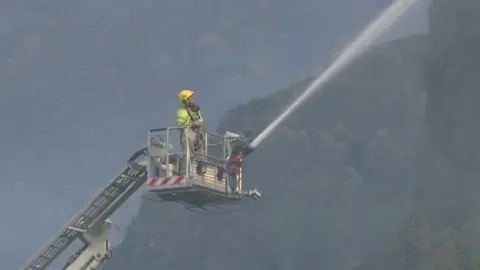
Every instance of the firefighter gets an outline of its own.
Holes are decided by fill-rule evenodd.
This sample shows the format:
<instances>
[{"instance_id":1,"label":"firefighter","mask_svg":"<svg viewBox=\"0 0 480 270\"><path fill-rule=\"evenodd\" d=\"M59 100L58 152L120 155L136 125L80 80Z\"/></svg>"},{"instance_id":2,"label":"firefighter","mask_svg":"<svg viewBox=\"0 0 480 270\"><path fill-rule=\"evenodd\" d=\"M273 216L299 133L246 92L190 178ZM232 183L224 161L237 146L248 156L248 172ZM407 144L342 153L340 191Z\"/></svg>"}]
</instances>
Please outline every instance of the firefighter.
<instances>
[{"instance_id":1,"label":"firefighter","mask_svg":"<svg viewBox=\"0 0 480 270\"><path fill-rule=\"evenodd\" d=\"M190 151L190 157L193 158L197 154L205 154L205 133L203 125L203 118L199 106L195 103L193 90L186 89L179 92L178 97L180 103L180 107L177 111L176 118L176 125L182 128L180 136L181 146L185 152L186 147L185 143L188 142Z\"/></svg>"}]
</instances>

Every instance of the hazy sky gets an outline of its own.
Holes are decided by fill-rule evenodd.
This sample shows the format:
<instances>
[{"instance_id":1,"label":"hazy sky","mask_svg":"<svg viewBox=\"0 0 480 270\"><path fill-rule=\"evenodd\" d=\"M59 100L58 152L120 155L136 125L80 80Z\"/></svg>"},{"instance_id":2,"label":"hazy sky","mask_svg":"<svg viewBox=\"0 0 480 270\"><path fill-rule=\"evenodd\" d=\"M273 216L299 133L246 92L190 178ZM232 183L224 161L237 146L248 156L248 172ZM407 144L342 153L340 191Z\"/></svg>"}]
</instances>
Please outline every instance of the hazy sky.
<instances>
[{"instance_id":1,"label":"hazy sky","mask_svg":"<svg viewBox=\"0 0 480 270\"><path fill-rule=\"evenodd\" d=\"M204 1L199 5L192 0L161 1L151 0L127 1L49 1L5 1L0 4L0 103L1 147L0 164L3 175L0 210L4 216L0 229L2 241L0 260L7 269L19 267L104 185L119 171L130 154L144 144L147 128L171 125L176 105L175 94L180 88L191 87L198 91L197 98L204 109L209 126L214 128L223 111L256 96L264 96L320 71L343 46L390 0L334 0L268 1ZM421 5L404 18L381 42L424 30L426 26L425 5ZM117 221L124 228L138 205L138 197L125 208Z\"/></svg>"}]
</instances>

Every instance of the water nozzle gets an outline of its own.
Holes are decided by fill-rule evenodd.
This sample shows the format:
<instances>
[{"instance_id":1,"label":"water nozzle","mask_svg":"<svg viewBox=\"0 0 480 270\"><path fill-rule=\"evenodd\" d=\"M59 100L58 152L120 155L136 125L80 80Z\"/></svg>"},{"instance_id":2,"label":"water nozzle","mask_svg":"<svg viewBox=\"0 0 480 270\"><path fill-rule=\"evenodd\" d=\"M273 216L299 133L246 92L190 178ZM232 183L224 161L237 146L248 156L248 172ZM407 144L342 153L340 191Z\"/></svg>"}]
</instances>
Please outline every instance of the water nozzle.
<instances>
[{"instance_id":1,"label":"water nozzle","mask_svg":"<svg viewBox=\"0 0 480 270\"><path fill-rule=\"evenodd\" d=\"M250 144L248 144L243 148L243 152L242 150L244 157L245 157L254 151L254 147Z\"/></svg>"}]
</instances>

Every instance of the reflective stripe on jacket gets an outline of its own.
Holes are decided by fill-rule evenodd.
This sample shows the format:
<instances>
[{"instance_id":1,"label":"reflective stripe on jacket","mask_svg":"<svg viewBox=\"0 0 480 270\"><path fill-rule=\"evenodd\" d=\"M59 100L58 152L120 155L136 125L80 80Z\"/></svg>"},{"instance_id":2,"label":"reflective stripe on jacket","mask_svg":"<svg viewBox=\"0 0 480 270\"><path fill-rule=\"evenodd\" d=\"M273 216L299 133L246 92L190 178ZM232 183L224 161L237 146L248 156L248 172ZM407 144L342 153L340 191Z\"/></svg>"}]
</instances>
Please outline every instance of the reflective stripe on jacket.
<instances>
[{"instance_id":1,"label":"reflective stripe on jacket","mask_svg":"<svg viewBox=\"0 0 480 270\"><path fill-rule=\"evenodd\" d=\"M189 127L192 123L193 122L203 122L203 118L200 111L195 112L191 112L189 113L186 108L181 108L177 110L176 119L176 125L180 127Z\"/></svg>"}]
</instances>

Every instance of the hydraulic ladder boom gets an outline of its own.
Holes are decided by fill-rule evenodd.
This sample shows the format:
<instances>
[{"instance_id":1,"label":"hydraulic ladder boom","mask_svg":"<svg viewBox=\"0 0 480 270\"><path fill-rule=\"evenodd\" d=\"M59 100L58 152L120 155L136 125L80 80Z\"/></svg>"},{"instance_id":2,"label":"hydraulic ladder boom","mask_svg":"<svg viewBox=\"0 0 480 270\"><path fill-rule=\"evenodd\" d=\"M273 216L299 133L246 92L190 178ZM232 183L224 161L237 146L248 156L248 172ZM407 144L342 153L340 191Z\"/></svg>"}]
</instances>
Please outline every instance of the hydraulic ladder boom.
<instances>
[{"instance_id":1,"label":"hydraulic ladder boom","mask_svg":"<svg viewBox=\"0 0 480 270\"><path fill-rule=\"evenodd\" d=\"M90 252L94 250L109 250L109 242L105 237L107 229L103 227L111 225L107 219L115 211L135 192L147 181L147 171L146 166L138 162L147 155L147 149L145 148L136 152L129 160L126 166L115 179L96 196L60 230L58 234L49 241L22 269L25 270L44 270L64 251L78 238L86 244L77 254L73 259L64 269L72 269L68 265L82 265L91 266L94 262L97 267L103 262L104 258L99 259L94 256L90 256L86 262L79 262L78 260L84 258L82 254ZM103 247L96 241L88 240L89 236L100 239L105 243ZM77 268L80 269L97 269L96 267L86 268ZM99 263L91 261L94 260Z\"/></svg>"}]
</instances>

